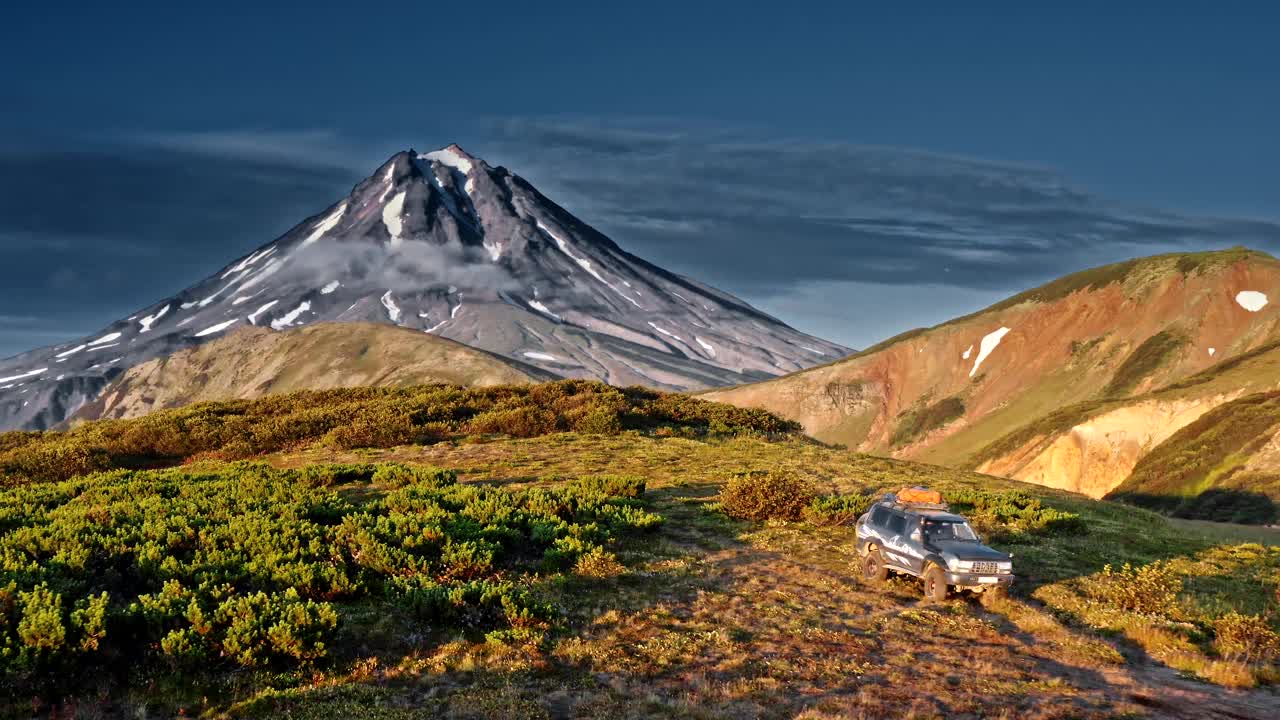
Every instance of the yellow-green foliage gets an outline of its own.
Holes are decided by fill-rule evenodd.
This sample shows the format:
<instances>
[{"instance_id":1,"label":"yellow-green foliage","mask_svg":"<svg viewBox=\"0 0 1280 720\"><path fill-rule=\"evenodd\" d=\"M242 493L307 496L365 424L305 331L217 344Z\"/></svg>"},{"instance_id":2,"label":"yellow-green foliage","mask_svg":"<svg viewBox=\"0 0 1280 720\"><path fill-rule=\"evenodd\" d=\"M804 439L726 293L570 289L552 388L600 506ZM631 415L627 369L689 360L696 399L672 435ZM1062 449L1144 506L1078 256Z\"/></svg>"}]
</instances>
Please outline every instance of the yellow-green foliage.
<instances>
[{"instance_id":1,"label":"yellow-green foliage","mask_svg":"<svg viewBox=\"0 0 1280 720\"><path fill-rule=\"evenodd\" d=\"M786 472L740 473L728 481L720 494L721 506L725 513L734 518L759 521L772 519L789 520L799 520L817 495L811 484L800 476Z\"/></svg>"},{"instance_id":2,"label":"yellow-green foliage","mask_svg":"<svg viewBox=\"0 0 1280 720\"><path fill-rule=\"evenodd\" d=\"M0 674L9 682L34 682L42 677L72 677L112 658L128 657L131 663L228 663L247 667L311 662L325 656L339 622L340 608L348 603L389 602L387 612L414 613L425 627L528 632L547 623L553 609L535 601L511 573L554 574L576 567L584 574L617 574L617 558L604 549L622 533L654 528L662 519L640 506L643 483L633 478L594 478L556 488L515 490L456 483L453 472L392 464L324 466L282 471L264 464L243 462L198 470L118 471L0 491ZM346 500L335 485L364 482L357 505Z\"/></svg>"},{"instance_id":3,"label":"yellow-green foliage","mask_svg":"<svg viewBox=\"0 0 1280 720\"><path fill-rule=\"evenodd\" d=\"M1217 619L1213 624L1215 636L1215 645L1219 653L1225 658L1251 663L1261 663L1270 662L1280 659L1280 636L1263 617L1232 612Z\"/></svg>"},{"instance_id":4,"label":"yellow-green foliage","mask_svg":"<svg viewBox=\"0 0 1280 720\"><path fill-rule=\"evenodd\" d=\"M1141 459L1130 476L1109 496L1183 517L1240 522L1269 523L1276 517L1275 502L1280 500L1274 476L1245 473L1234 467L1223 467L1234 455L1247 456L1265 444L1280 421L1280 391L1250 395L1219 406L1177 432ZM1211 473L1217 477L1211 487L1203 487Z\"/></svg>"},{"instance_id":5,"label":"yellow-green foliage","mask_svg":"<svg viewBox=\"0 0 1280 720\"><path fill-rule=\"evenodd\" d=\"M1157 561L1136 568L1127 563L1116 571L1109 565L1104 566L1103 571L1092 579L1087 589L1089 594L1115 608L1144 615L1175 617L1178 613L1178 596L1182 589L1182 579L1165 563Z\"/></svg>"},{"instance_id":6,"label":"yellow-green foliage","mask_svg":"<svg viewBox=\"0 0 1280 720\"><path fill-rule=\"evenodd\" d=\"M235 460L320 442L339 449L394 446L481 434L532 437L571 430L591 434L616 434L625 430L664 430L696 435L769 435L798 433L798 425L761 410L745 409L637 387L621 389L596 382L568 380L537 385L470 388L442 385L401 388L352 388L299 392L260 399L204 403L134 419L90 422L64 433L0 433L0 484L61 480L101 470L176 464L192 458Z\"/></svg>"}]
</instances>

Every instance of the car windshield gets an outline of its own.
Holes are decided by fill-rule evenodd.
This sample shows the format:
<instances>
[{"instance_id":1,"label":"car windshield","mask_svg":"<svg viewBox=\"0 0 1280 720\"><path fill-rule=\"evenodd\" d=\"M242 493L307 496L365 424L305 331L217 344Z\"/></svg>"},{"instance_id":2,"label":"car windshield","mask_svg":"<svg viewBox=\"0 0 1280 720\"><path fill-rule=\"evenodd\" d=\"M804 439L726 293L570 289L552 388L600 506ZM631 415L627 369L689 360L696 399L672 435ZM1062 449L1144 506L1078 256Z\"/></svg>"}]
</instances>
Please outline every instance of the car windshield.
<instances>
[{"instance_id":1,"label":"car windshield","mask_svg":"<svg viewBox=\"0 0 1280 720\"><path fill-rule=\"evenodd\" d=\"M923 524L926 536L931 541L977 541L977 536L968 523L963 521L954 521L948 522L925 520Z\"/></svg>"}]
</instances>

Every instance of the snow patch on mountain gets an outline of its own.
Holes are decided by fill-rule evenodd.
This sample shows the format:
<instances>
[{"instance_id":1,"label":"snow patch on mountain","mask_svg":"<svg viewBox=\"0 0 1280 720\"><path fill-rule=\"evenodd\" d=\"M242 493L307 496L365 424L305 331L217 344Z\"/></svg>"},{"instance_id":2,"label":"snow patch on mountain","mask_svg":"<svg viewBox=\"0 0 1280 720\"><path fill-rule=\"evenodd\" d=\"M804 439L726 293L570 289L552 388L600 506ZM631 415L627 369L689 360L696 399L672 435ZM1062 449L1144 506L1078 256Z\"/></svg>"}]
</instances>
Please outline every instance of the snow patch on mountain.
<instances>
[{"instance_id":1,"label":"snow patch on mountain","mask_svg":"<svg viewBox=\"0 0 1280 720\"><path fill-rule=\"evenodd\" d=\"M962 354L962 359L967 360L971 357L972 349L973 351L973 347L971 344Z\"/></svg>"},{"instance_id":2,"label":"snow patch on mountain","mask_svg":"<svg viewBox=\"0 0 1280 720\"><path fill-rule=\"evenodd\" d=\"M0 383L6 383L41 375L48 371L48 367L29 371L5 378L0 378Z\"/></svg>"},{"instance_id":3,"label":"snow patch on mountain","mask_svg":"<svg viewBox=\"0 0 1280 720\"><path fill-rule=\"evenodd\" d=\"M473 161L466 155L458 151L454 145L445 148L419 155L420 159L435 161L459 171L466 175L470 174L474 166Z\"/></svg>"},{"instance_id":4,"label":"snow patch on mountain","mask_svg":"<svg viewBox=\"0 0 1280 720\"><path fill-rule=\"evenodd\" d=\"M142 328L139 333L145 333L150 331L153 324L165 315L169 310L171 306L167 304L155 314L142 318L139 322Z\"/></svg>"},{"instance_id":5,"label":"snow patch on mountain","mask_svg":"<svg viewBox=\"0 0 1280 720\"><path fill-rule=\"evenodd\" d=\"M1268 298L1264 293L1256 291L1241 291L1235 297L1236 302L1243 308L1250 312L1258 312L1268 304Z\"/></svg>"},{"instance_id":6,"label":"snow patch on mountain","mask_svg":"<svg viewBox=\"0 0 1280 720\"><path fill-rule=\"evenodd\" d=\"M194 337L203 337L218 333L223 331L239 322L239 317L210 327L195 333Z\"/></svg>"},{"instance_id":7,"label":"snow patch on mountain","mask_svg":"<svg viewBox=\"0 0 1280 720\"><path fill-rule=\"evenodd\" d=\"M593 266L590 260L575 255L571 250L568 243L540 220L536 220L537 228L555 242L561 251L596 279L607 286L619 295L634 305L639 309L643 309L639 303L602 276Z\"/></svg>"},{"instance_id":8,"label":"snow patch on mountain","mask_svg":"<svg viewBox=\"0 0 1280 720\"><path fill-rule=\"evenodd\" d=\"M544 353L527 351L522 353L523 356L530 359L540 360L548 362L561 363L560 359L554 356Z\"/></svg>"},{"instance_id":9,"label":"snow patch on mountain","mask_svg":"<svg viewBox=\"0 0 1280 720\"><path fill-rule=\"evenodd\" d=\"M312 304L308 301L303 301L294 309L277 319L272 321L270 325L275 330L281 330L290 326L301 314L310 310Z\"/></svg>"},{"instance_id":10,"label":"snow patch on mountain","mask_svg":"<svg viewBox=\"0 0 1280 720\"><path fill-rule=\"evenodd\" d=\"M402 214L407 191L401 191L392 198L390 202L385 204L382 211L382 219L391 237L390 243L393 247L399 245L402 241L401 234L403 227Z\"/></svg>"},{"instance_id":11,"label":"snow patch on mountain","mask_svg":"<svg viewBox=\"0 0 1280 720\"><path fill-rule=\"evenodd\" d=\"M559 315L549 310L544 304L537 300L529 300L527 305L544 314L559 320L561 319Z\"/></svg>"},{"instance_id":12,"label":"snow patch on mountain","mask_svg":"<svg viewBox=\"0 0 1280 720\"><path fill-rule=\"evenodd\" d=\"M347 207L347 203L343 202L339 206L332 214L317 224L313 232L309 235L299 244L298 248L303 248L317 241L328 232L338 225L345 214Z\"/></svg>"},{"instance_id":13,"label":"snow patch on mountain","mask_svg":"<svg viewBox=\"0 0 1280 720\"><path fill-rule=\"evenodd\" d=\"M327 284L320 290L321 294L327 295L333 293L341 284L339 281L335 280Z\"/></svg>"},{"instance_id":14,"label":"snow patch on mountain","mask_svg":"<svg viewBox=\"0 0 1280 720\"><path fill-rule=\"evenodd\" d=\"M394 323L399 323L402 314L401 310L395 302L391 290L387 290L381 298L381 303L387 311L389 319Z\"/></svg>"},{"instance_id":15,"label":"snow patch on mountain","mask_svg":"<svg viewBox=\"0 0 1280 720\"><path fill-rule=\"evenodd\" d=\"M1010 330L1008 327L1002 327L997 330L990 333L983 337L980 343L979 349L979 353L971 370L968 376L973 377L982 363L1000 343L1003 338Z\"/></svg>"},{"instance_id":16,"label":"snow patch on mountain","mask_svg":"<svg viewBox=\"0 0 1280 720\"><path fill-rule=\"evenodd\" d=\"M88 346L92 347L102 345L106 343L110 343L118 339L122 336L122 332L114 332L103 336L89 343Z\"/></svg>"},{"instance_id":17,"label":"snow patch on mountain","mask_svg":"<svg viewBox=\"0 0 1280 720\"><path fill-rule=\"evenodd\" d=\"M682 338L674 333L667 330L650 321L648 325L658 332L662 334L683 342Z\"/></svg>"},{"instance_id":18,"label":"snow patch on mountain","mask_svg":"<svg viewBox=\"0 0 1280 720\"><path fill-rule=\"evenodd\" d=\"M694 336L695 342L703 348L712 358L716 357L716 351L714 346L697 336Z\"/></svg>"},{"instance_id":19,"label":"snow patch on mountain","mask_svg":"<svg viewBox=\"0 0 1280 720\"><path fill-rule=\"evenodd\" d=\"M280 300L272 300L261 306L247 317L248 321L252 324L256 325L256 320L261 314L277 304Z\"/></svg>"}]
</instances>

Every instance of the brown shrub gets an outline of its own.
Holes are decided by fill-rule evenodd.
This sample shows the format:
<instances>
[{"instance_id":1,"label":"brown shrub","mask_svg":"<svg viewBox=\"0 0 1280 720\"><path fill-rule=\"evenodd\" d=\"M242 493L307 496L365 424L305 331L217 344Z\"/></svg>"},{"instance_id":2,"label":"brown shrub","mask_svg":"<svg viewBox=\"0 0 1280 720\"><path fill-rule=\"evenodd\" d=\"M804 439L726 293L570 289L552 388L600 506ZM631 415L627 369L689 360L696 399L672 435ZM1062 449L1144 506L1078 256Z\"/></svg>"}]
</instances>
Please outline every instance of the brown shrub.
<instances>
[{"instance_id":1,"label":"brown shrub","mask_svg":"<svg viewBox=\"0 0 1280 720\"><path fill-rule=\"evenodd\" d=\"M810 506L816 496L815 490L807 480L791 473L781 472L742 474L729 480L720 493L720 503L725 513L734 518L760 521L774 519L794 521L802 518L806 508Z\"/></svg>"}]
</instances>

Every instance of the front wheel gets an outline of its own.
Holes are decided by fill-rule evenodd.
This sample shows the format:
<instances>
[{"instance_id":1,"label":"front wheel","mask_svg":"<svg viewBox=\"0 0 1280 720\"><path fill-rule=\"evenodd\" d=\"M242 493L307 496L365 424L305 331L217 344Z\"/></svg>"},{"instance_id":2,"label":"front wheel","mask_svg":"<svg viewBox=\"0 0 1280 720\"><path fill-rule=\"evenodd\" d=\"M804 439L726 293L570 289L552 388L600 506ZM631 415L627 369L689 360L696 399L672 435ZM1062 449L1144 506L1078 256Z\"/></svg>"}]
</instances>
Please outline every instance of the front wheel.
<instances>
[{"instance_id":1,"label":"front wheel","mask_svg":"<svg viewBox=\"0 0 1280 720\"><path fill-rule=\"evenodd\" d=\"M948 588L943 570L937 566L930 566L923 576L923 588L925 598L934 601L944 601L947 596Z\"/></svg>"},{"instance_id":2,"label":"front wheel","mask_svg":"<svg viewBox=\"0 0 1280 720\"><path fill-rule=\"evenodd\" d=\"M871 546L868 551L862 562L863 579L868 582L877 585L883 584L887 577L888 572L878 548Z\"/></svg>"}]
</instances>

